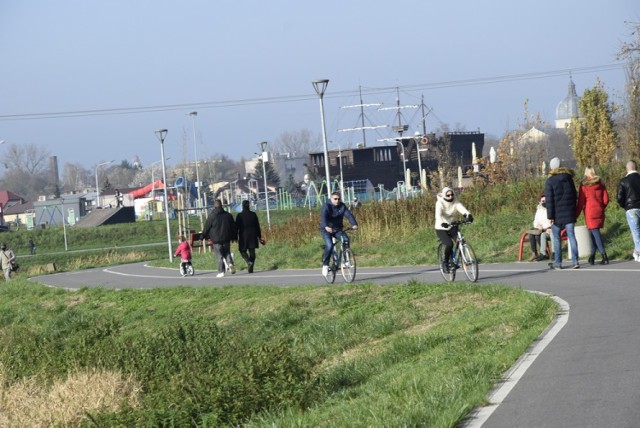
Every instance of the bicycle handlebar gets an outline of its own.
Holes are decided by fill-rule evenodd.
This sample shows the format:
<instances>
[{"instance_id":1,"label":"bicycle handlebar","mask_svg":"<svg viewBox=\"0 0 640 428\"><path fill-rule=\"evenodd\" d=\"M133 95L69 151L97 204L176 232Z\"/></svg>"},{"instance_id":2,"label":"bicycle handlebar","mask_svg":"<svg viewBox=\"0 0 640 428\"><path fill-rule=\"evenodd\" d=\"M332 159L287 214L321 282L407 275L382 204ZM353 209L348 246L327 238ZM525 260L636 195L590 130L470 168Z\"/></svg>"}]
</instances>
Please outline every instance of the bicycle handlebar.
<instances>
[{"instance_id":1,"label":"bicycle handlebar","mask_svg":"<svg viewBox=\"0 0 640 428\"><path fill-rule=\"evenodd\" d=\"M470 224L473 222L468 220L462 220L460 221L456 220L458 221L454 221L448 224L451 226L456 226Z\"/></svg>"}]
</instances>

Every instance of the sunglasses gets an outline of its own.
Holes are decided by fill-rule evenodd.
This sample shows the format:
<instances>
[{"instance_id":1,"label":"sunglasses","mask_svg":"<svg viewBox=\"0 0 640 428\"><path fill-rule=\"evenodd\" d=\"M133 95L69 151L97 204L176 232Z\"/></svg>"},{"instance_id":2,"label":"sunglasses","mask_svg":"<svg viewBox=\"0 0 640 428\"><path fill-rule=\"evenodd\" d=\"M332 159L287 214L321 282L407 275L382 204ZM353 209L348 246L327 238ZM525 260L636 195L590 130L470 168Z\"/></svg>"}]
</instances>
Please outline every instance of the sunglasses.
<instances>
[{"instance_id":1,"label":"sunglasses","mask_svg":"<svg viewBox=\"0 0 640 428\"><path fill-rule=\"evenodd\" d=\"M444 196L449 197L453 197L453 194L452 193L448 193Z\"/></svg>"}]
</instances>

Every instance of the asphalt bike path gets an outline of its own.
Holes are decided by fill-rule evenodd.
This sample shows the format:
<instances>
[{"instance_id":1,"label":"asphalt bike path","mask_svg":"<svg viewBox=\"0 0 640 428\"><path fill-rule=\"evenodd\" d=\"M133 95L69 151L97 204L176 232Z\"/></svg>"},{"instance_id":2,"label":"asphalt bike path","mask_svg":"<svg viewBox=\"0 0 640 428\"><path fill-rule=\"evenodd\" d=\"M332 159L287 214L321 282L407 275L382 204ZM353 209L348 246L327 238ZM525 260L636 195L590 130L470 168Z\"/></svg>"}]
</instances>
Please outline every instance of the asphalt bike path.
<instances>
[{"instance_id":1,"label":"asphalt bike path","mask_svg":"<svg viewBox=\"0 0 640 428\"><path fill-rule=\"evenodd\" d=\"M477 409L466 423L466 427L640 427L640 300L640 263L632 261L613 261L608 265L581 265L581 269L550 270L545 262L480 264L478 285L498 283L553 295L561 309L555 321L497 384L489 397L490 405ZM327 285L319 269L259 270L252 274L240 269L235 275L228 274L223 278L216 278L217 271L197 271L193 277L181 277L177 269L149 267L145 262L79 271L40 276L30 279L45 285L73 290L85 287L100 287L113 289L136 288L140 289L182 286L213 287L252 285L298 286L303 285ZM369 281L380 284L401 283L411 280L430 282L444 282L436 266L405 266L399 267L358 268L355 284ZM338 272L334 285L345 284ZM464 272L459 270L456 281L464 281Z\"/></svg>"}]
</instances>

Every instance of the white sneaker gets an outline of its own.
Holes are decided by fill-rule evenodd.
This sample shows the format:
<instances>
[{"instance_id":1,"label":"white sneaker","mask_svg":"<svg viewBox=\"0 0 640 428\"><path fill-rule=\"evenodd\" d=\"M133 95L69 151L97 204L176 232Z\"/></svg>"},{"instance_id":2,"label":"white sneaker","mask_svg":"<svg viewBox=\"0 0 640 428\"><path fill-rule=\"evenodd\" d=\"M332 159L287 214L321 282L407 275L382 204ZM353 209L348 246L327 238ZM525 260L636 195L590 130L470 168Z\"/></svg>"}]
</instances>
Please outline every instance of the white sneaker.
<instances>
[{"instance_id":1,"label":"white sneaker","mask_svg":"<svg viewBox=\"0 0 640 428\"><path fill-rule=\"evenodd\" d=\"M217 278L221 278L225 276L224 272L221 272L216 275Z\"/></svg>"},{"instance_id":2,"label":"white sneaker","mask_svg":"<svg viewBox=\"0 0 640 428\"><path fill-rule=\"evenodd\" d=\"M323 276L327 276L329 272L329 266L323 265L322 268L322 274Z\"/></svg>"},{"instance_id":3,"label":"white sneaker","mask_svg":"<svg viewBox=\"0 0 640 428\"><path fill-rule=\"evenodd\" d=\"M234 265L230 265L229 268L229 269L231 273L231 274L235 274L236 273L236 269Z\"/></svg>"}]
</instances>

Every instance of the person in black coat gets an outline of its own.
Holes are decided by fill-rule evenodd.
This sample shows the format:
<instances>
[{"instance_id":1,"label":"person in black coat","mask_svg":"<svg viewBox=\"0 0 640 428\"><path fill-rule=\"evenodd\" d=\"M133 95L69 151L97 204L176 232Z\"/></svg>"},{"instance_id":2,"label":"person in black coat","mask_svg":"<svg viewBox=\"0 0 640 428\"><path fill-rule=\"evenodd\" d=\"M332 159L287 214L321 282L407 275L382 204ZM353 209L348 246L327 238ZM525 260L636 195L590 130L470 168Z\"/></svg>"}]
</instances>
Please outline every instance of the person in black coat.
<instances>
[{"instance_id":1,"label":"person in black coat","mask_svg":"<svg viewBox=\"0 0 640 428\"><path fill-rule=\"evenodd\" d=\"M242 257L247 263L249 273L253 273L256 258L255 249L259 247L259 242L264 244L265 242L262 238L260 225L258 217L256 213L250 210L250 203L247 199L242 202L242 211L236 217L236 227L238 231L238 241L239 251Z\"/></svg>"},{"instance_id":2,"label":"person in black coat","mask_svg":"<svg viewBox=\"0 0 640 428\"><path fill-rule=\"evenodd\" d=\"M232 241L237 241L237 229L232 215L224 210L221 200L217 199L214 203L214 207L207 219L201 236L212 241L218 262L218 272L217 277L224 277L225 273L225 261L229 270L233 275L236 272L230 250Z\"/></svg>"},{"instance_id":3,"label":"person in black coat","mask_svg":"<svg viewBox=\"0 0 640 428\"><path fill-rule=\"evenodd\" d=\"M634 245L633 260L640 262L640 175L637 170L637 163L631 160L626 163L626 170L627 174L621 180L618 185L616 197L619 206L625 210L625 214L628 225L631 232Z\"/></svg>"},{"instance_id":4,"label":"person in black coat","mask_svg":"<svg viewBox=\"0 0 640 428\"><path fill-rule=\"evenodd\" d=\"M560 159L556 157L551 160L549 164L550 168L550 174L545 183L545 194L547 217L551 221L552 239L554 250L554 261L548 264L551 269L562 269L561 232L564 228L571 247L572 268L575 269L579 268L578 254L578 247L574 229L576 220L577 192L573 178L575 173L572 169L560 166Z\"/></svg>"}]
</instances>

